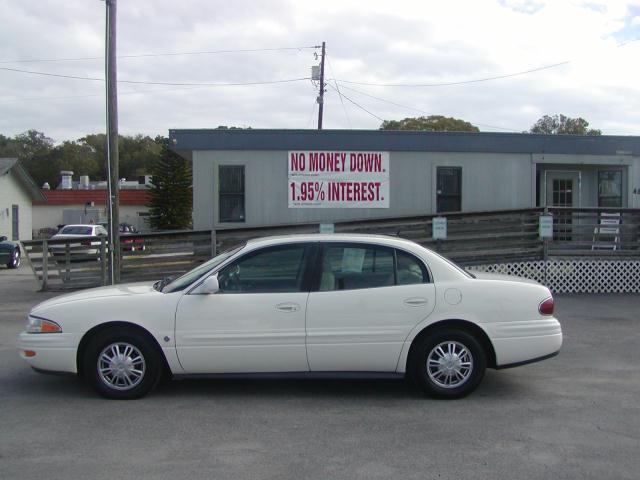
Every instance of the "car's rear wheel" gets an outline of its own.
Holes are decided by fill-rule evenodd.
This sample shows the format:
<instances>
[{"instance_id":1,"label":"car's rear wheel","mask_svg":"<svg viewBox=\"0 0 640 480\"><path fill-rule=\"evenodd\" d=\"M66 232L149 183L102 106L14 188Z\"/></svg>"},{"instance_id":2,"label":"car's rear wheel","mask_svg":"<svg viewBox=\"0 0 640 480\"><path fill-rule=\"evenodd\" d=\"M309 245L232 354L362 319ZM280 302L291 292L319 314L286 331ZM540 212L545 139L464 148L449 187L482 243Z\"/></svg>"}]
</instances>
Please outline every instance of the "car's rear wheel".
<instances>
[{"instance_id":1,"label":"car's rear wheel","mask_svg":"<svg viewBox=\"0 0 640 480\"><path fill-rule=\"evenodd\" d=\"M98 335L91 340L86 348L84 360L84 370L88 383L101 395L107 398L118 399L130 399L139 398L150 392L158 383L162 375L163 364L151 340L142 333L134 329L112 329Z\"/></svg>"},{"instance_id":2,"label":"car's rear wheel","mask_svg":"<svg viewBox=\"0 0 640 480\"><path fill-rule=\"evenodd\" d=\"M11 254L10 258L7 264L7 268L14 269L19 267L21 262L21 258L20 249L16 248Z\"/></svg>"},{"instance_id":3,"label":"car's rear wheel","mask_svg":"<svg viewBox=\"0 0 640 480\"><path fill-rule=\"evenodd\" d=\"M409 372L416 385L426 394L432 397L446 399L459 398L467 395L475 389L483 378L486 367L486 355L482 346L473 335L463 330L455 329L441 329L435 331L431 334L418 339L411 351L409 362Z\"/></svg>"}]
</instances>

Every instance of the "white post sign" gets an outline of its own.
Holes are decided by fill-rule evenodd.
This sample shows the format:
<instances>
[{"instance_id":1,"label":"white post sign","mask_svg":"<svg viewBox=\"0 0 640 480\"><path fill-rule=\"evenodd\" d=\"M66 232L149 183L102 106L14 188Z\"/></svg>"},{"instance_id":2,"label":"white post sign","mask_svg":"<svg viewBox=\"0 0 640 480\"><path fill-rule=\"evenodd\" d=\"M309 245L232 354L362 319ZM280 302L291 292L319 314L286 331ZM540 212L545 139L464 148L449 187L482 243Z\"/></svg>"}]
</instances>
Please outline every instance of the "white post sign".
<instances>
[{"instance_id":1,"label":"white post sign","mask_svg":"<svg viewBox=\"0 0 640 480\"><path fill-rule=\"evenodd\" d=\"M542 239L553 239L553 216L546 214L539 217L539 237Z\"/></svg>"},{"instance_id":2,"label":"white post sign","mask_svg":"<svg viewBox=\"0 0 640 480\"><path fill-rule=\"evenodd\" d=\"M389 208L389 152L333 151L311 151L288 151L288 208Z\"/></svg>"},{"instance_id":3,"label":"white post sign","mask_svg":"<svg viewBox=\"0 0 640 480\"><path fill-rule=\"evenodd\" d=\"M437 240L438 239L447 239L447 217L434 217L432 221L432 238Z\"/></svg>"}]
</instances>

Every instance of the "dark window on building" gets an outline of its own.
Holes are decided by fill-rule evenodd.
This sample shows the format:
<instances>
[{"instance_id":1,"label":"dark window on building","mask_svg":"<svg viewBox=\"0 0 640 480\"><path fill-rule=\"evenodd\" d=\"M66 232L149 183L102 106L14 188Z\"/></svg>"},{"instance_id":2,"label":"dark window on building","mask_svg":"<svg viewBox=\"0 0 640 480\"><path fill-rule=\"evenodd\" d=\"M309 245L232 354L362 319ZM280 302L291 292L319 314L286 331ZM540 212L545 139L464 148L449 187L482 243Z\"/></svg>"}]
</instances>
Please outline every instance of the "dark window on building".
<instances>
[{"instance_id":1,"label":"dark window on building","mask_svg":"<svg viewBox=\"0 0 640 480\"><path fill-rule=\"evenodd\" d=\"M610 171L598 171L598 207L622 207L622 172L618 170L612 170Z\"/></svg>"},{"instance_id":2,"label":"dark window on building","mask_svg":"<svg viewBox=\"0 0 640 480\"><path fill-rule=\"evenodd\" d=\"M461 211L461 187L462 167L437 167L436 198L436 207L438 213L445 212L456 212Z\"/></svg>"},{"instance_id":3,"label":"dark window on building","mask_svg":"<svg viewBox=\"0 0 640 480\"><path fill-rule=\"evenodd\" d=\"M290 246L270 248L246 255L237 261L224 268L218 275L221 293L266 293L289 292L299 292L302 288L306 258L309 248L303 243Z\"/></svg>"},{"instance_id":4,"label":"dark window on building","mask_svg":"<svg viewBox=\"0 0 640 480\"><path fill-rule=\"evenodd\" d=\"M14 241L18 241L19 239L19 206L17 205L12 205L12 240Z\"/></svg>"},{"instance_id":5,"label":"dark window on building","mask_svg":"<svg viewBox=\"0 0 640 480\"><path fill-rule=\"evenodd\" d=\"M245 222L245 183L244 166L219 166L219 222Z\"/></svg>"}]
</instances>

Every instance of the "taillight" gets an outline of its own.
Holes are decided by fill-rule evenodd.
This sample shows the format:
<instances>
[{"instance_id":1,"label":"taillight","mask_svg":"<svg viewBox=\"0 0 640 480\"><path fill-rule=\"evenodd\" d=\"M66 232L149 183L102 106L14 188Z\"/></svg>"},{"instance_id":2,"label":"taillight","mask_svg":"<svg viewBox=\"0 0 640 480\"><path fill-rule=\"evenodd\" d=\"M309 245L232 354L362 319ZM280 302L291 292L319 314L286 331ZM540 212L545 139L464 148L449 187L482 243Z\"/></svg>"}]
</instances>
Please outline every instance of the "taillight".
<instances>
[{"instance_id":1,"label":"taillight","mask_svg":"<svg viewBox=\"0 0 640 480\"><path fill-rule=\"evenodd\" d=\"M554 301L552 297L551 297L541 302L538 308L540 314L545 315L553 315L554 311Z\"/></svg>"}]
</instances>

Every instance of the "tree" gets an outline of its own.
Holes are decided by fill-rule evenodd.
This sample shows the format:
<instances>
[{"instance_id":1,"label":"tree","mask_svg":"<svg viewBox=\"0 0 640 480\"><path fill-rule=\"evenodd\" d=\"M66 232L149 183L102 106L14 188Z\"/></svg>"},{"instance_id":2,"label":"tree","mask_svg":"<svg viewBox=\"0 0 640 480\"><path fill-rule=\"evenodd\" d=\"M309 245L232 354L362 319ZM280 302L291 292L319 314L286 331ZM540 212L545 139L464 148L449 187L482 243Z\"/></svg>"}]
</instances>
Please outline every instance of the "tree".
<instances>
[{"instance_id":1,"label":"tree","mask_svg":"<svg viewBox=\"0 0 640 480\"><path fill-rule=\"evenodd\" d=\"M33 178L38 185L42 185L45 181L49 181L49 173L52 167L51 164L52 159L51 154L54 147L53 140L47 137L41 132L34 130L29 130L21 134L16 135L12 138L0 136L0 156L17 157Z\"/></svg>"},{"instance_id":2,"label":"tree","mask_svg":"<svg viewBox=\"0 0 640 480\"><path fill-rule=\"evenodd\" d=\"M597 129L589 129L589 122L581 117L576 118L568 117L562 114L557 114L552 116L546 115L539 119L530 129L530 133L541 134L558 134L581 135L588 135L597 136L602 134L601 130Z\"/></svg>"},{"instance_id":3,"label":"tree","mask_svg":"<svg viewBox=\"0 0 640 480\"><path fill-rule=\"evenodd\" d=\"M410 117L399 121L391 120L384 120L379 130L409 130L432 131L452 131L479 132L479 129L470 123L463 120L451 117L447 117L440 115L430 115L432 116Z\"/></svg>"},{"instance_id":4,"label":"tree","mask_svg":"<svg viewBox=\"0 0 640 480\"><path fill-rule=\"evenodd\" d=\"M152 228L158 230L176 230L187 229L191 227L192 213L192 172L190 162L181 157L168 148L168 139L164 139L160 153L151 166L152 184L149 190L150 202L149 223Z\"/></svg>"}]
</instances>

